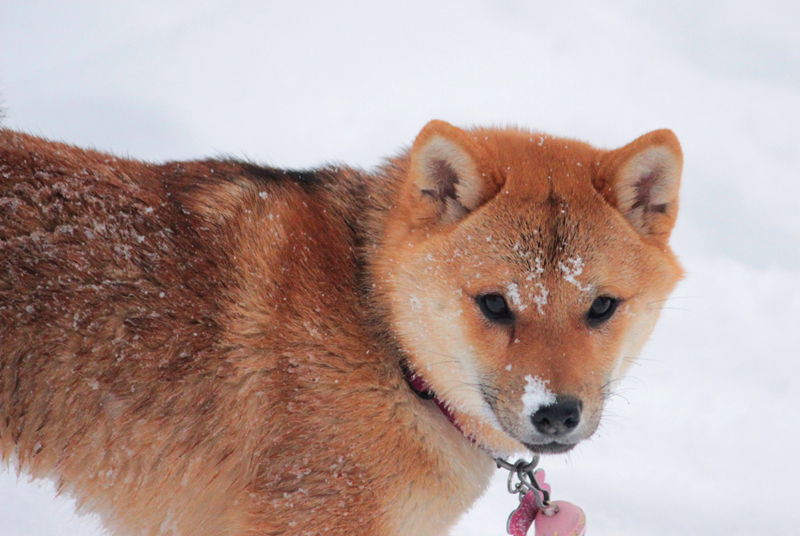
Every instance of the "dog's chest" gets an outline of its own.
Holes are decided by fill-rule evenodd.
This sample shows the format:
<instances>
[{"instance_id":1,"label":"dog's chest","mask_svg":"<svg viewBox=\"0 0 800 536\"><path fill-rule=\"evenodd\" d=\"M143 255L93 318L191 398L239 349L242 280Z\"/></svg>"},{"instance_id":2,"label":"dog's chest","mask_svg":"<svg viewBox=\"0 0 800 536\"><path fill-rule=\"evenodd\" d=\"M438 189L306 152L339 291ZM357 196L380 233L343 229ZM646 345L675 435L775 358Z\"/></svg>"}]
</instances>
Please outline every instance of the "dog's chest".
<instances>
[{"instance_id":1,"label":"dog's chest","mask_svg":"<svg viewBox=\"0 0 800 536\"><path fill-rule=\"evenodd\" d=\"M474 501L482 495L489 483L494 467L490 457L472 444L441 414L435 414L429 429L426 425L421 431L429 436L416 441L436 442L436 451L428 453L429 457L408 460L400 464L394 491L385 505L387 534L426 536L434 536L446 534L448 530Z\"/></svg>"}]
</instances>

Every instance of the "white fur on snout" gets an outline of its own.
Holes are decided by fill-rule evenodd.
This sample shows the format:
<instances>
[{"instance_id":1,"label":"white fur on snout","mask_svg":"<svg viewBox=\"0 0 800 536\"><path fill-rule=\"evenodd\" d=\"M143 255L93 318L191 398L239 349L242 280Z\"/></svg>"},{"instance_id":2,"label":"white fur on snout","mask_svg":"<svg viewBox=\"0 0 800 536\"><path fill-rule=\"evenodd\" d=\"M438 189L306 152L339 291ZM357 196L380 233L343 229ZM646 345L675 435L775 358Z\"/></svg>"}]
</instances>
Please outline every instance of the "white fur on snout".
<instances>
[{"instance_id":1,"label":"white fur on snout","mask_svg":"<svg viewBox=\"0 0 800 536\"><path fill-rule=\"evenodd\" d=\"M525 391L522 397L523 407L523 418L533 415L541 407L550 405L556 403L556 396L547 386L548 380L542 380L539 376L525 375L526 382Z\"/></svg>"}]
</instances>

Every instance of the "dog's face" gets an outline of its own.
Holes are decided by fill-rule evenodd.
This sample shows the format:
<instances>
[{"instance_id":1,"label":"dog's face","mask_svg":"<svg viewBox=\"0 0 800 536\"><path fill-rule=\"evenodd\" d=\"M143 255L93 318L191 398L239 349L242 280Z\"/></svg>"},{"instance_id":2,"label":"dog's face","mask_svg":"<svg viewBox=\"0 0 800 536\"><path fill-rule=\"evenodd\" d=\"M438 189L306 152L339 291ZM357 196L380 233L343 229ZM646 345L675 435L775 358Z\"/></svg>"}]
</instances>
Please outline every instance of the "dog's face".
<instances>
[{"instance_id":1,"label":"dog's face","mask_svg":"<svg viewBox=\"0 0 800 536\"><path fill-rule=\"evenodd\" d=\"M616 151L600 151L582 143L514 130L463 131L441 122L432 122L422 131L411 151L404 196L389 221L385 255L379 265L395 329L414 369L452 409L462 429L483 447L501 454L520 450L520 444L535 452L564 452L592 434L599 424L605 399L641 349L656 322L661 305L682 274L666 242L675 220L681 163L680 146L670 131L655 131Z\"/></svg>"}]
</instances>

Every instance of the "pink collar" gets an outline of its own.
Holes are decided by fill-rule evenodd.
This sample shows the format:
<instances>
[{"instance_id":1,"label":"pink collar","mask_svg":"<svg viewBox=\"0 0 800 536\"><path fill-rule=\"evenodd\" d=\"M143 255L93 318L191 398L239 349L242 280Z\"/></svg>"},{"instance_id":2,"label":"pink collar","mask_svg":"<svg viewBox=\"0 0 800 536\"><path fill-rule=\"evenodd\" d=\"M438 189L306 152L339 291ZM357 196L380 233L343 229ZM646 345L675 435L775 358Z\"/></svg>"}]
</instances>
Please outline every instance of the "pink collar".
<instances>
[{"instance_id":1,"label":"pink collar","mask_svg":"<svg viewBox=\"0 0 800 536\"><path fill-rule=\"evenodd\" d=\"M476 444L475 438L471 436L467 436L456 420L454 414L450 409L436 394L422 376L411 370L409 366L403 366L406 381L414 392L421 398L425 400L432 400L447 418L451 424L463 434L474 444Z\"/></svg>"}]
</instances>

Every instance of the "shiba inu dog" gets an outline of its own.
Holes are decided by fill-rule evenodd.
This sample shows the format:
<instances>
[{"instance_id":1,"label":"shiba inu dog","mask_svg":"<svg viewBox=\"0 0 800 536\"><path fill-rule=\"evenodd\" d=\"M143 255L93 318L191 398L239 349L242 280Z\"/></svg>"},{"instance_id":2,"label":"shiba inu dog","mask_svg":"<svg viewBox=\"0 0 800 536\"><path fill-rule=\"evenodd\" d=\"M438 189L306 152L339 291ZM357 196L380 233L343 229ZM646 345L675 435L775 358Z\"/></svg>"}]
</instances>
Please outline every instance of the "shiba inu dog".
<instances>
[{"instance_id":1,"label":"shiba inu dog","mask_svg":"<svg viewBox=\"0 0 800 536\"><path fill-rule=\"evenodd\" d=\"M560 454L592 435L601 418L604 400L653 330L663 300L682 275L668 242L677 214L682 152L672 131L656 130L617 150L601 150L581 142L518 129L460 129L439 120L425 126L411 148L373 172L337 167L292 172L227 159L149 165L0 129L0 455L32 477L53 478L86 509L99 513L113 534L236 535L321 534L442 535L486 488L493 466L492 457L522 451Z\"/></svg>"}]
</instances>

